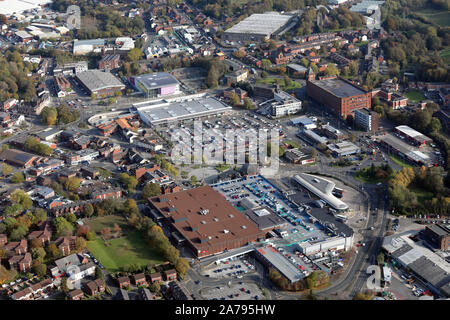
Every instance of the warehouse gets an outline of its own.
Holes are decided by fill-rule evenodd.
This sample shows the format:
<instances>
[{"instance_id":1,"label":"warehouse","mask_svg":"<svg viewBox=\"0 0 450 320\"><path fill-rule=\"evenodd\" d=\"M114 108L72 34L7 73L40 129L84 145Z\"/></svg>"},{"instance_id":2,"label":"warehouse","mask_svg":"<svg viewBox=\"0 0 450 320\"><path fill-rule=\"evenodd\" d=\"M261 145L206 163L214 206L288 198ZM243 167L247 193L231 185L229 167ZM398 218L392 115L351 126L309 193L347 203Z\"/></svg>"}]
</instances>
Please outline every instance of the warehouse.
<instances>
[{"instance_id":1,"label":"warehouse","mask_svg":"<svg viewBox=\"0 0 450 320\"><path fill-rule=\"evenodd\" d=\"M299 269L276 250L272 246L267 246L262 248L259 248L255 251L257 256L266 266L274 268L284 276L291 283L296 282L304 278L304 277L300 269Z\"/></svg>"},{"instance_id":2,"label":"warehouse","mask_svg":"<svg viewBox=\"0 0 450 320\"><path fill-rule=\"evenodd\" d=\"M426 154L422 152L417 148L409 145L397 137L391 134L387 134L378 138L381 145L385 147L389 153L395 154L401 158L418 165L432 166L432 159Z\"/></svg>"},{"instance_id":3,"label":"warehouse","mask_svg":"<svg viewBox=\"0 0 450 320\"><path fill-rule=\"evenodd\" d=\"M0 160L4 161L14 166L27 168L38 162L39 156L29 153L25 152L15 149L8 149L3 151L0 155Z\"/></svg>"},{"instance_id":4,"label":"warehouse","mask_svg":"<svg viewBox=\"0 0 450 320\"><path fill-rule=\"evenodd\" d=\"M275 13L266 13L262 14L253 14L225 31L222 37L226 40L233 41L253 41L268 40L272 35L276 35L278 33L292 20L294 16Z\"/></svg>"},{"instance_id":5,"label":"warehouse","mask_svg":"<svg viewBox=\"0 0 450 320\"><path fill-rule=\"evenodd\" d=\"M422 282L434 293L446 297L450 297L450 263L428 248L428 246L422 241L414 241L419 234L421 230L412 230L406 232L385 237L382 244L382 248L396 264L408 270L418 279Z\"/></svg>"},{"instance_id":6,"label":"warehouse","mask_svg":"<svg viewBox=\"0 0 450 320\"><path fill-rule=\"evenodd\" d=\"M343 141L343 142L332 144L327 145L328 149L332 152L332 155L336 157L340 157L352 155L359 153L361 151L359 147L356 145L348 141Z\"/></svg>"},{"instance_id":7,"label":"warehouse","mask_svg":"<svg viewBox=\"0 0 450 320\"><path fill-rule=\"evenodd\" d=\"M146 98L157 98L169 95L179 94L180 93L179 83L175 77L168 73L162 72L157 73L145 74L142 75L131 77L130 80L134 87L145 95Z\"/></svg>"},{"instance_id":8,"label":"warehouse","mask_svg":"<svg viewBox=\"0 0 450 320\"><path fill-rule=\"evenodd\" d=\"M113 96L116 91L121 91L125 89L125 85L117 79L114 75L109 72L105 72L97 70L89 70L76 74L76 77L79 83L87 90L89 94L94 94L98 96Z\"/></svg>"},{"instance_id":9,"label":"warehouse","mask_svg":"<svg viewBox=\"0 0 450 320\"><path fill-rule=\"evenodd\" d=\"M409 142L413 144L413 145L420 146L424 144L431 143L432 139L413 129L408 126L404 125L400 125L400 126L395 127L394 132L398 134L400 136L404 138Z\"/></svg>"},{"instance_id":10,"label":"warehouse","mask_svg":"<svg viewBox=\"0 0 450 320\"><path fill-rule=\"evenodd\" d=\"M178 231L186 240L186 244L198 258L201 258L233 249L239 248L264 237L264 232L262 231L242 213L235 208L221 195L209 186L203 186L197 188L156 197L149 199L149 203L152 210L155 210L164 216L166 223L171 227L172 231Z\"/></svg>"},{"instance_id":11,"label":"warehouse","mask_svg":"<svg viewBox=\"0 0 450 320\"><path fill-rule=\"evenodd\" d=\"M265 231L263 232L268 232L272 230L283 226L287 226L288 222L279 216L272 210L266 206L265 207L261 207L247 210L243 212L249 220L256 224L260 230ZM243 200L248 200L247 198Z\"/></svg>"},{"instance_id":12,"label":"warehouse","mask_svg":"<svg viewBox=\"0 0 450 320\"><path fill-rule=\"evenodd\" d=\"M369 93L354 85L342 79L333 78L328 79L308 81L306 88L308 96L319 103L330 109L331 112L341 117L345 118L349 115L353 115L355 110L365 108L370 110L371 104L371 97Z\"/></svg>"},{"instance_id":13,"label":"warehouse","mask_svg":"<svg viewBox=\"0 0 450 320\"><path fill-rule=\"evenodd\" d=\"M209 97L203 94L186 96L176 98L155 100L134 104L132 110L137 112L144 123L148 125L155 125L166 124L174 121L192 119L205 116L216 115L231 111L232 107L224 104L215 98Z\"/></svg>"}]
</instances>

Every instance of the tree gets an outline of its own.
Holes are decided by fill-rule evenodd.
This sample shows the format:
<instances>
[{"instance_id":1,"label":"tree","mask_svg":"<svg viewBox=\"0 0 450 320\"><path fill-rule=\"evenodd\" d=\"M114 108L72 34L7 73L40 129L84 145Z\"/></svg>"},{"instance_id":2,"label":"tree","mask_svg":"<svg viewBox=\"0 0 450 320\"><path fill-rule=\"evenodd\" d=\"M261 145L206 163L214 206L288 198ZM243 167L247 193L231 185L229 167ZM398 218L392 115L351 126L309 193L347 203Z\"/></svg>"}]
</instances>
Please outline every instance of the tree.
<instances>
[{"instance_id":1,"label":"tree","mask_svg":"<svg viewBox=\"0 0 450 320\"><path fill-rule=\"evenodd\" d=\"M2 174L5 176L9 176L7 175L11 174L12 170L12 167L5 163L5 164L2 165Z\"/></svg>"},{"instance_id":2,"label":"tree","mask_svg":"<svg viewBox=\"0 0 450 320\"><path fill-rule=\"evenodd\" d=\"M144 187L142 193L142 199L148 199L148 198L160 195L162 191L160 185L156 183L147 183Z\"/></svg>"},{"instance_id":3,"label":"tree","mask_svg":"<svg viewBox=\"0 0 450 320\"><path fill-rule=\"evenodd\" d=\"M91 96L90 97L92 101L97 99L97 95L95 93L91 93Z\"/></svg>"},{"instance_id":4,"label":"tree","mask_svg":"<svg viewBox=\"0 0 450 320\"><path fill-rule=\"evenodd\" d=\"M66 216L66 220L72 224L74 224L77 220L77 219L76 215L72 212L68 213Z\"/></svg>"},{"instance_id":5,"label":"tree","mask_svg":"<svg viewBox=\"0 0 450 320\"><path fill-rule=\"evenodd\" d=\"M132 62L136 62L141 59L141 58L144 55L141 49L137 48L132 48L128 53L126 57L126 60Z\"/></svg>"},{"instance_id":6,"label":"tree","mask_svg":"<svg viewBox=\"0 0 450 320\"><path fill-rule=\"evenodd\" d=\"M80 181L78 178L74 177L70 177L65 180L64 185L67 191L72 192L76 190L80 187Z\"/></svg>"},{"instance_id":7,"label":"tree","mask_svg":"<svg viewBox=\"0 0 450 320\"><path fill-rule=\"evenodd\" d=\"M85 249L86 247L86 240L84 238L80 237L79 236L76 240L75 244L75 248L77 252L79 252Z\"/></svg>"},{"instance_id":8,"label":"tree","mask_svg":"<svg viewBox=\"0 0 450 320\"><path fill-rule=\"evenodd\" d=\"M74 226L63 217L56 217L53 221L56 231L56 235L59 236L69 236L73 234Z\"/></svg>"},{"instance_id":9,"label":"tree","mask_svg":"<svg viewBox=\"0 0 450 320\"><path fill-rule=\"evenodd\" d=\"M255 108L255 106L248 97L245 97L244 100L244 108L248 110L251 110Z\"/></svg>"},{"instance_id":10,"label":"tree","mask_svg":"<svg viewBox=\"0 0 450 320\"><path fill-rule=\"evenodd\" d=\"M261 74L261 78L267 78L268 77L268 73L266 71L262 71Z\"/></svg>"},{"instance_id":11,"label":"tree","mask_svg":"<svg viewBox=\"0 0 450 320\"><path fill-rule=\"evenodd\" d=\"M135 187L137 186L138 182L136 178L132 176L130 176L126 173L121 173L119 177L120 182L125 185L129 192L134 192Z\"/></svg>"},{"instance_id":12,"label":"tree","mask_svg":"<svg viewBox=\"0 0 450 320\"><path fill-rule=\"evenodd\" d=\"M92 204L88 203L83 207L83 213L85 217L91 217L94 212L94 208L93 208Z\"/></svg>"},{"instance_id":13,"label":"tree","mask_svg":"<svg viewBox=\"0 0 450 320\"><path fill-rule=\"evenodd\" d=\"M235 106L239 105L240 101L240 100L239 96L235 93L233 93L230 98L230 102L229 100L230 105Z\"/></svg>"},{"instance_id":14,"label":"tree","mask_svg":"<svg viewBox=\"0 0 450 320\"><path fill-rule=\"evenodd\" d=\"M219 74L217 69L214 65L209 69L207 77L205 81L208 87L208 88L212 89L217 87L218 85Z\"/></svg>"},{"instance_id":15,"label":"tree","mask_svg":"<svg viewBox=\"0 0 450 320\"><path fill-rule=\"evenodd\" d=\"M44 248L40 247L35 248L31 249L32 256L34 260L38 260L41 264L43 262L46 255Z\"/></svg>"},{"instance_id":16,"label":"tree","mask_svg":"<svg viewBox=\"0 0 450 320\"><path fill-rule=\"evenodd\" d=\"M10 236L11 240L16 241L23 240L28 233L28 229L25 225L21 224L11 231Z\"/></svg>"},{"instance_id":17,"label":"tree","mask_svg":"<svg viewBox=\"0 0 450 320\"><path fill-rule=\"evenodd\" d=\"M95 233L91 231L90 231L86 233L86 240L89 241L94 241L96 238Z\"/></svg>"},{"instance_id":18,"label":"tree","mask_svg":"<svg viewBox=\"0 0 450 320\"><path fill-rule=\"evenodd\" d=\"M41 277L47 274L47 265L43 263L40 263L33 267L34 272L40 277Z\"/></svg>"},{"instance_id":19,"label":"tree","mask_svg":"<svg viewBox=\"0 0 450 320\"><path fill-rule=\"evenodd\" d=\"M47 255L53 259L56 259L60 257L61 255L61 253L57 247L56 244L52 243L53 244L48 245L46 249L47 253Z\"/></svg>"},{"instance_id":20,"label":"tree","mask_svg":"<svg viewBox=\"0 0 450 320\"><path fill-rule=\"evenodd\" d=\"M325 70L325 74L329 76L332 75L338 75L339 73L339 71L337 67L334 63L330 63Z\"/></svg>"},{"instance_id":21,"label":"tree","mask_svg":"<svg viewBox=\"0 0 450 320\"><path fill-rule=\"evenodd\" d=\"M105 277L103 271L98 267L96 267L95 270L95 278L100 279L104 281L105 279Z\"/></svg>"},{"instance_id":22,"label":"tree","mask_svg":"<svg viewBox=\"0 0 450 320\"><path fill-rule=\"evenodd\" d=\"M183 258L179 258L175 266L175 268L182 278L184 277L184 276L190 268L189 264L187 260Z\"/></svg>"},{"instance_id":23,"label":"tree","mask_svg":"<svg viewBox=\"0 0 450 320\"><path fill-rule=\"evenodd\" d=\"M193 174L190 178L190 183L191 185L195 185L197 182L197 177L194 175Z\"/></svg>"},{"instance_id":24,"label":"tree","mask_svg":"<svg viewBox=\"0 0 450 320\"><path fill-rule=\"evenodd\" d=\"M35 224L46 221L47 219L47 211L41 208L36 208L34 211L33 217L32 221L34 225Z\"/></svg>"},{"instance_id":25,"label":"tree","mask_svg":"<svg viewBox=\"0 0 450 320\"><path fill-rule=\"evenodd\" d=\"M63 293L68 293L69 291L68 282L67 284L68 280L67 277L63 277L61 280L61 291L65 292Z\"/></svg>"},{"instance_id":26,"label":"tree","mask_svg":"<svg viewBox=\"0 0 450 320\"><path fill-rule=\"evenodd\" d=\"M14 173L11 179L11 182L14 183L23 183L25 180L24 176L21 172L17 172L15 173Z\"/></svg>"},{"instance_id":27,"label":"tree","mask_svg":"<svg viewBox=\"0 0 450 320\"><path fill-rule=\"evenodd\" d=\"M54 108L48 107L44 107L44 108L41 113L41 122L45 124L51 126L55 125L57 123L58 113L56 109Z\"/></svg>"},{"instance_id":28,"label":"tree","mask_svg":"<svg viewBox=\"0 0 450 320\"><path fill-rule=\"evenodd\" d=\"M173 245L169 245L169 246L167 249L164 253L165 258L172 264L175 265L179 258L179 250L174 247Z\"/></svg>"},{"instance_id":29,"label":"tree","mask_svg":"<svg viewBox=\"0 0 450 320\"><path fill-rule=\"evenodd\" d=\"M130 198L124 202L124 207L123 211L129 216L130 216L133 214L139 215L139 209L135 200Z\"/></svg>"},{"instance_id":30,"label":"tree","mask_svg":"<svg viewBox=\"0 0 450 320\"><path fill-rule=\"evenodd\" d=\"M10 196L10 199L12 203L16 204L20 204L23 208L28 209L32 208L33 202L29 195L24 191L20 189L16 189Z\"/></svg>"}]
</instances>

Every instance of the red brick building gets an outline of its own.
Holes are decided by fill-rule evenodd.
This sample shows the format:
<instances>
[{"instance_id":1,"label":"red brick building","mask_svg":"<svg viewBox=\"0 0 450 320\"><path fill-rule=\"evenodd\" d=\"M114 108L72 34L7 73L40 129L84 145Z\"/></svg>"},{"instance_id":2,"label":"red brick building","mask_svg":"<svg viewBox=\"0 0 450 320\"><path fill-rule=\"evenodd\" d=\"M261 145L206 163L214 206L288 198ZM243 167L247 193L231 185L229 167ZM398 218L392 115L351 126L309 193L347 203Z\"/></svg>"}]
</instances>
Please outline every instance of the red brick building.
<instances>
[{"instance_id":1,"label":"red brick building","mask_svg":"<svg viewBox=\"0 0 450 320\"><path fill-rule=\"evenodd\" d=\"M239 211L234 207L221 195L209 186L203 186L197 188L151 198L149 200L150 207L158 211L165 219L165 223L169 225L173 231L177 231L186 241L187 245L194 253L199 258L244 246L259 239L264 237L264 233L252 222L246 218L244 214Z\"/></svg>"},{"instance_id":2,"label":"red brick building","mask_svg":"<svg viewBox=\"0 0 450 320\"><path fill-rule=\"evenodd\" d=\"M371 98L370 93L363 90L355 85L342 79L333 78L331 79L327 79L311 81L307 81L306 91L309 97L328 108L331 112L344 118L345 118L349 115L353 115L354 110L364 108L371 109Z\"/></svg>"},{"instance_id":3,"label":"red brick building","mask_svg":"<svg viewBox=\"0 0 450 320\"><path fill-rule=\"evenodd\" d=\"M172 269L170 270L168 270L164 272L166 281L173 281L177 280L177 274L176 270Z\"/></svg>"}]
</instances>

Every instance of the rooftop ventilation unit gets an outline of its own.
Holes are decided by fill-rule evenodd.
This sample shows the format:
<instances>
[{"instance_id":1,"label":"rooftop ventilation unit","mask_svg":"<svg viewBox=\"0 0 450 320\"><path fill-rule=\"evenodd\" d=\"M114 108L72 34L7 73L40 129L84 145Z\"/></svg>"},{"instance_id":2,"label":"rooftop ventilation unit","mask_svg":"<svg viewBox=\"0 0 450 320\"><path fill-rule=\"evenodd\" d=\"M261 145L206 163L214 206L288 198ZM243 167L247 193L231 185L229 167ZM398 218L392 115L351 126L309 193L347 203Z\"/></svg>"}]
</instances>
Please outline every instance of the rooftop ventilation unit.
<instances>
[{"instance_id":1,"label":"rooftop ventilation unit","mask_svg":"<svg viewBox=\"0 0 450 320\"><path fill-rule=\"evenodd\" d=\"M227 215L231 218L233 218L235 216L232 214Z\"/></svg>"},{"instance_id":2,"label":"rooftop ventilation unit","mask_svg":"<svg viewBox=\"0 0 450 320\"><path fill-rule=\"evenodd\" d=\"M206 224L206 221L202 220L201 222L202 224Z\"/></svg>"},{"instance_id":3,"label":"rooftop ventilation unit","mask_svg":"<svg viewBox=\"0 0 450 320\"><path fill-rule=\"evenodd\" d=\"M247 229L247 226L246 225L242 225L241 228L243 229Z\"/></svg>"},{"instance_id":4,"label":"rooftop ventilation unit","mask_svg":"<svg viewBox=\"0 0 450 320\"><path fill-rule=\"evenodd\" d=\"M207 215L209 213L209 209L203 209L205 210L201 210L200 213L202 215Z\"/></svg>"},{"instance_id":5,"label":"rooftop ventilation unit","mask_svg":"<svg viewBox=\"0 0 450 320\"><path fill-rule=\"evenodd\" d=\"M230 233L229 232L229 230L225 229L223 230L224 234Z\"/></svg>"}]
</instances>

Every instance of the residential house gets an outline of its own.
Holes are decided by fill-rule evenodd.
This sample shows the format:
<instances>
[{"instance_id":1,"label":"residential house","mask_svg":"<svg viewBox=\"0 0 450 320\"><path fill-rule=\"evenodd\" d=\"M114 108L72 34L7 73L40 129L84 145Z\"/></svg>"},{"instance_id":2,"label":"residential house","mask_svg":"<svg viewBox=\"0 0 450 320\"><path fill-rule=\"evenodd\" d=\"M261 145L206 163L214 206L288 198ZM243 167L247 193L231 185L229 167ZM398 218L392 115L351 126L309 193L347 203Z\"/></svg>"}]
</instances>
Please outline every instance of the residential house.
<instances>
[{"instance_id":1,"label":"residential house","mask_svg":"<svg viewBox=\"0 0 450 320\"><path fill-rule=\"evenodd\" d=\"M90 281L89 282L85 284L85 289L89 295L93 296L104 292L105 290L105 285L102 279L96 279L96 280Z\"/></svg>"},{"instance_id":2,"label":"residential house","mask_svg":"<svg viewBox=\"0 0 450 320\"><path fill-rule=\"evenodd\" d=\"M68 255L71 251L75 249L76 245L77 236L71 236L69 237L60 237L56 239L55 244L60 251L64 256Z\"/></svg>"},{"instance_id":3,"label":"residential house","mask_svg":"<svg viewBox=\"0 0 450 320\"><path fill-rule=\"evenodd\" d=\"M7 235L5 234L0 234L0 247L2 247L7 244Z\"/></svg>"},{"instance_id":4,"label":"residential house","mask_svg":"<svg viewBox=\"0 0 450 320\"><path fill-rule=\"evenodd\" d=\"M81 300L84 296L84 294L82 290L80 289L76 289L67 293L68 296L70 300Z\"/></svg>"},{"instance_id":5,"label":"residential house","mask_svg":"<svg viewBox=\"0 0 450 320\"><path fill-rule=\"evenodd\" d=\"M39 240L42 244L44 246L50 242L52 233L47 229L44 230L40 230L31 232L27 237L30 242L35 239Z\"/></svg>"},{"instance_id":6,"label":"residential house","mask_svg":"<svg viewBox=\"0 0 450 320\"><path fill-rule=\"evenodd\" d=\"M177 273L175 269L171 269L164 272L164 273L166 281L173 281L177 280Z\"/></svg>"},{"instance_id":7,"label":"residential house","mask_svg":"<svg viewBox=\"0 0 450 320\"><path fill-rule=\"evenodd\" d=\"M145 274L144 273L141 273L133 275L134 284L137 286L147 286L148 284L146 280Z\"/></svg>"},{"instance_id":8,"label":"residential house","mask_svg":"<svg viewBox=\"0 0 450 320\"><path fill-rule=\"evenodd\" d=\"M13 251L18 255L22 255L26 253L28 248L27 242L24 238L23 240L14 242L10 242L6 244L4 249L7 251Z\"/></svg>"},{"instance_id":9,"label":"residential house","mask_svg":"<svg viewBox=\"0 0 450 320\"><path fill-rule=\"evenodd\" d=\"M8 261L11 269L15 269L21 272L26 272L30 270L31 270L32 262L32 258L31 254L27 252L23 255L16 255L10 258Z\"/></svg>"},{"instance_id":10,"label":"residential house","mask_svg":"<svg viewBox=\"0 0 450 320\"><path fill-rule=\"evenodd\" d=\"M131 285L130 280L128 276L123 276L125 277L119 277L117 280L119 287L120 288L129 287Z\"/></svg>"},{"instance_id":11,"label":"residential house","mask_svg":"<svg viewBox=\"0 0 450 320\"><path fill-rule=\"evenodd\" d=\"M150 274L150 279L151 283L159 283L163 281L163 279L161 273L157 272L159 273L154 273Z\"/></svg>"}]
</instances>

